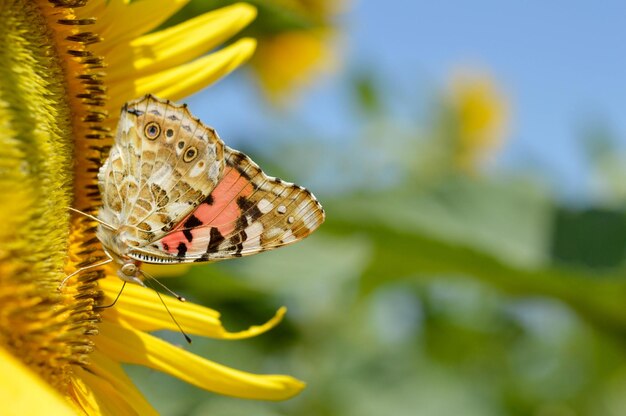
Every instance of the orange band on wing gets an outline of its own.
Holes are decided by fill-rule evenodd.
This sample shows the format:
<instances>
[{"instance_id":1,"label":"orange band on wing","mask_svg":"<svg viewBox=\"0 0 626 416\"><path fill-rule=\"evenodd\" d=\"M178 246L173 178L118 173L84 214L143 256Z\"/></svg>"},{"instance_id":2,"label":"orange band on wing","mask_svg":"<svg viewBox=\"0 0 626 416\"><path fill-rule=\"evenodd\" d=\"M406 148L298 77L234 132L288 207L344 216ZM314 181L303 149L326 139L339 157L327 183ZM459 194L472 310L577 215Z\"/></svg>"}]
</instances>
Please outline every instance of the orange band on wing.
<instances>
[{"instance_id":1,"label":"orange band on wing","mask_svg":"<svg viewBox=\"0 0 626 416\"><path fill-rule=\"evenodd\" d=\"M160 240L165 250L171 253L179 251L180 244L186 244L187 248L195 251L201 247L193 247L193 240L202 240L201 236L208 236L212 228L217 228L222 236L228 235L235 229L237 220L242 214L237 199L241 197L249 197L253 191L253 187L249 179L243 176L234 168L226 167L221 179L206 201L201 204L184 220L177 225L171 233ZM194 227L189 227L189 219L195 216ZM188 235L193 236L189 242Z\"/></svg>"},{"instance_id":2,"label":"orange band on wing","mask_svg":"<svg viewBox=\"0 0 626 416\"><path fill-rule=\"evenodd\" d=\"M218 229L222 235L228 235L234 230L237 220L241 214L241 210L236 202L239 197L247 197L253 193L253 187L249 180L244 177L235 169L227 166L224 171L223 177L211 194L213 202L211 205L207 204L201 204L193 214L205 225L212 225Z\"/></svg>"}]
</instances>

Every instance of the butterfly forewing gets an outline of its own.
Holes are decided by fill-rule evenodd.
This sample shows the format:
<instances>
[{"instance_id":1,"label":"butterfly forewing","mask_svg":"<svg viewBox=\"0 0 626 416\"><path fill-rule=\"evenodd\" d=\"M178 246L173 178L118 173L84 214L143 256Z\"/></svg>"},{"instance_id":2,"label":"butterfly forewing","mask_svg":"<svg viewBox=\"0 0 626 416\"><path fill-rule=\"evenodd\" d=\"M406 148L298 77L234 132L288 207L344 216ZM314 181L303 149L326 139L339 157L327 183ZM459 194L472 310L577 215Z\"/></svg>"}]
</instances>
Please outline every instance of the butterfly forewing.
<instances>
[{"instance_id":1,"label":"butterfly forewing","mask_svg":"<svg viewBox=\"0 0 626 416\"><path fill-rule=\"evenodd\" d=\"M104 205L100 215L103 220L125 231L124 239L129 245L139 247L162 237L184 218L209 195L217 183L224 167L223 144L214 131L192 117L185 106L177 106L150 96L128 104L123 108L118 127L116 142L107 161L100 172L100 182Z\"/></svg>"},{"instance_id":2,"label":"butterfly forewing","mask_svg":"<svg viewBox=\"0 0 626 416\"><path fill-rule=\"evenodd\" d=\"M324 221L324 212L320 204L309 191L301 187L266 175L258 166L242 153L225 147L226 168L218 184L211 194L184 220L163 238L141 249L141 255L145 258L167 256L177 258L180 262L213 261L253 254L298 241L312 233Z\"/></svg>"}]
</instances>

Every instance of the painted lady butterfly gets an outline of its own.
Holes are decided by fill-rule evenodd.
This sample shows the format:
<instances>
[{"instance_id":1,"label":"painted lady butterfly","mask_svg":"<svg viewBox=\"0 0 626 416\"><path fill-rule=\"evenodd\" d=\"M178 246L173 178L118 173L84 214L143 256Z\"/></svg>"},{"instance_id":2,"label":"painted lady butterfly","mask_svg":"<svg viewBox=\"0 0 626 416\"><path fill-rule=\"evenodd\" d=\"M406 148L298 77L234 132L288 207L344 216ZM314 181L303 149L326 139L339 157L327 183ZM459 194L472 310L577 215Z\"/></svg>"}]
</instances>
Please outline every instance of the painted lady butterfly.
<instances>
[{"instance_id":1,"label":"painted lady butterfly","mask_svg":"<svg viewBox=\"0 0 626 416\"><path fill-rule=\"evenodd\" d=\"M122 110L115 142L98 176L103 205L98 215L97 235L111 259L119 265L118 276L126 282L143 283L139 276L141 263L175 263L208 262L249 255L283 246L305 238L321 225L325 215L322 207L312 194L305 188L268 176L247 156L226 146L213 129L204 125L188 111L186 105L179 105L148 95L143 98L126 104Z\"/></svg>"}]
</instances>

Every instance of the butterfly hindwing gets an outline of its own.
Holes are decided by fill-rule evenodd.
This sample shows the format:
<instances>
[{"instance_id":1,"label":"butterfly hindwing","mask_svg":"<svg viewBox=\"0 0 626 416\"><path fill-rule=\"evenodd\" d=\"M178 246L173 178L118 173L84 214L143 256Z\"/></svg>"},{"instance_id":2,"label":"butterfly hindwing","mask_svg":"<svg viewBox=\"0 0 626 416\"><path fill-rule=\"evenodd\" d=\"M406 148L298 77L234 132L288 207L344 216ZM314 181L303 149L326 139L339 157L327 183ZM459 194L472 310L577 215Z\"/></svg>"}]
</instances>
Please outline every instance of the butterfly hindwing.
<instances>
[{"instance_id":1,"label":"butterfly hindwing","mask_svg":"<svg viewBox=\"0 0 626 416\"><path fill-rule=\"evenodd\" d=\"M99 180L103 202L100 219L122 230L124 242L134 247L140 247L160 238L170 231L208 196L217 184L224 168L224 145L213 130L192 117L185 106L181 106L150 96L124 105L119 121L116 141L107 160L100 171Z\"/></svg>"},{"instance_id":2,"label":"butterfly hindwing","mask_svg":"<svg viewBox=\"0 0 626 416\"><path fill-rule=\"evenodd\" d=\"M225 167L217 185L201 204L164 237L138 250L137 260L150 262L151 258L174 258L181 262L212 261L248 255L275 248L303 239L315 230L324 221L324 211L313 195L305 188L267 176L253 161L242 153L224 146Z\"/></svg>"}]
</instances>

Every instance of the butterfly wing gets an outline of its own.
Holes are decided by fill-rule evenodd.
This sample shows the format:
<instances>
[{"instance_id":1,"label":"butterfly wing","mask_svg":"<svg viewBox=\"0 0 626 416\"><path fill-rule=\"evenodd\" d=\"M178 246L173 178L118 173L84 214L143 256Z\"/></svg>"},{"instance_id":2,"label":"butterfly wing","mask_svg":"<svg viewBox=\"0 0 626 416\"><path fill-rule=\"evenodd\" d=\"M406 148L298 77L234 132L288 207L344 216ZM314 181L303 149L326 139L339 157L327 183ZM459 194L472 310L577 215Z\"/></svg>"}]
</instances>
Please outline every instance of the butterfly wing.
<instances>
[{"instance_id":1,"label":"butterfly wing","mask_svg":"<svg viewBox=\"0 0 626 416\"><path fill-rule=\"evenodd\" d=\"M185 107L149 95L141 99L129 103L122 108L116 139L109 156L99 173L99 183L103 200L103 207L99 213L100 219L120 229L119 237L127 246L140 247L162 237L206 199L216 185L224 170L224 146L213 129L205 126L191 115Z\"/></svg>"},{"instance_id":2,"label":"butterfly wing","mask_svg":"<svg viewBox=\"0 0 626 416\"><path fill-rule=\"evenodd\" d=\"M310 192L304 188L266 175L252 160L242 153L224 146L225 167L217 185L203 202L171 231L160 239L148 245L132 251L130 255L140 261L160 263L165 262L194 262L213 261L249 255L275 248L301 240L318 228L324 220L324 211L320 204Z\"/></svg>"}]
</instances>

